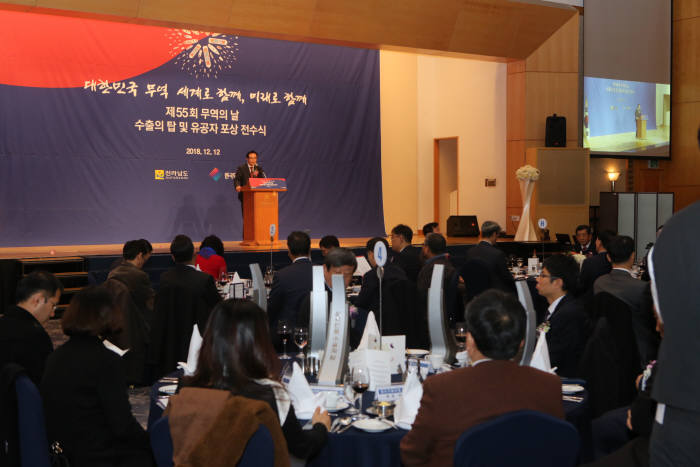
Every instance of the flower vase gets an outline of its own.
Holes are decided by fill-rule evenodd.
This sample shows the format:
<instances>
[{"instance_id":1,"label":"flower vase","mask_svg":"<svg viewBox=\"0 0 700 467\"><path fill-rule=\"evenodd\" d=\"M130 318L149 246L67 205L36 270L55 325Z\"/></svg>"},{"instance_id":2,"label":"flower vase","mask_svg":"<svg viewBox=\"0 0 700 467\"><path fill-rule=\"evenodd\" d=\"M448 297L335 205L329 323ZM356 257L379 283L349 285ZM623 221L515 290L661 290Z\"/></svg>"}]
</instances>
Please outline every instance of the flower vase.
<instances>
[{"instance_id":1,"label":"flower vase","mask_svg":"<svg viewBox=\"0 0 700 467\"><path fill-rule=\"evenodd\" d=\"M514 241L537 241L538 237L533 225L530 216L530 208L531 200L535 185L535 181L527 179L525 180L520 179L519 181L521 194L523 202L523 209L517 231L515 237Z\"/></svg>"}]
</instances>

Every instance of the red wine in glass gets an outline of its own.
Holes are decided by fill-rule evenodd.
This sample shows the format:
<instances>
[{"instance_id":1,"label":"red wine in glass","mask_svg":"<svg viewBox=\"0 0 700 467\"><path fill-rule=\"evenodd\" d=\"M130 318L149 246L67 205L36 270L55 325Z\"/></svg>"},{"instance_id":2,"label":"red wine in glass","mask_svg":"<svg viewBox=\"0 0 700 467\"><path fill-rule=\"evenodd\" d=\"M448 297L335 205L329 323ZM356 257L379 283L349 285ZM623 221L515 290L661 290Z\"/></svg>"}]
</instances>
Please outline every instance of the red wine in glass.
<instances>
[{"instance_id":1,"label":"red wine in glass","mask_svg":"<svg viewBox=\"0 0 700 467\"><path fill-rule=\"evenodd\" d=\"M353 385L353 389L356 393L361 394L365 392L369 387L369 384L361 383L357 383Z\"/></svg>"}]
</instances>

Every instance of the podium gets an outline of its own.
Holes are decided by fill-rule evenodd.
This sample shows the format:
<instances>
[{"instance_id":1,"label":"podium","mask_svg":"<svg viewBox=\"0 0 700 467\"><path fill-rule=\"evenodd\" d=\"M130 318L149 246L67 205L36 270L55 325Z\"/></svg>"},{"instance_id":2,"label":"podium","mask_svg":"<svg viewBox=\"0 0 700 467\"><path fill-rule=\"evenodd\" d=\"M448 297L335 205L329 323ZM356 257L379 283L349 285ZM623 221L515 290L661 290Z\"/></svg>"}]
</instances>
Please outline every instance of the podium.
<instances>
[{"instance_id":1,"label":"podium","mask_svg":"<svg viewBox=\"0 0 700 467\"><path fill-rule=\"evenodd\" d=\"M286 180L278 178L249 178L249 184L242 188L244 217L243 222L243 239L242 246L270 245L270 225L275 224L274 242L278 241L278 193L286 191Z\"/></svg>"},{"instance_id":2,"label":"podium","mask_svg":"<svg viewBox=\"0 0 700 467\"><path fill-rule=\"evenodd\" d=\"M636 139L647 139L647 118L643 117L641 118L636 118Z\"/></svg>"}]
</instances>

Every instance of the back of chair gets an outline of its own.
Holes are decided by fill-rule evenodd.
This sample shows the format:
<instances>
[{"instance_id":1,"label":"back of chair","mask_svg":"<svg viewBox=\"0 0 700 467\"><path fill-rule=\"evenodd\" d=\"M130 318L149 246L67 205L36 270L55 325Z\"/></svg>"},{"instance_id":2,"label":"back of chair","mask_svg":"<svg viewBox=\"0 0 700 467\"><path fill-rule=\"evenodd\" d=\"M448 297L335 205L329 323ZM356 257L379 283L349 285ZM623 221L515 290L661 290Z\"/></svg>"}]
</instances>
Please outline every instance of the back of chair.
<instances>
[{"instance_id":1,"label":"back of chair","mask_svg":"<svg viewBox=\"0 0 700 467\"><path fill-rule=\"evenodd\" d=\"M244 452L240 460L236 465L239 467L274 467L274 444L273 439L269 431L264 425L260 424L258 428L246 445Z\"/></svg>"},{"instance_id":2,"label":"back of chair","mask_svg":"<svg viewBox=\"0 0 700 467\"><path fill-rule=\"evenodd\" d=\"M467 260L461 268L459 272L465 283L466 293L465 302L467 303L476 296L488 289L492 287L491 278L491 273L487 265L483 260L476 258L472 258Z\"/></svg>"},{"instance_id":3,"label":"back of chair","mask_svg":"<svg viewBox=\"0 0 700 467\"><path fill-rule=\"evenodd\" d=\"M167 416L159 419L150 427L149 432L151 447L157 467L173 467L173 445Z\"/></svg>"},{"instance_id":4,"label":"back of chair","mask_svg":"<svg viewBox=\"0 0 700 467\"><path fill-rule=\"evenodd\" d=\"M540 412L526 410L508 413L492 420L483 423L466 431L455 444L454 465L458 467L506 467L510 466L527 467L563 467L576 465L580 442L577 430L569 423Z\"/></svg>"},{"instance_id":5,"label":"back of chair","mask_svg":"<svg viewBox=\"0 0 700 467\"><path fill-rule=\"evenodd\" d=\"M269 431L262 423L247 443L245 449L241 458L236 465L239 467L274 467L274 444L273 439ZM159 419L152 425L149 431L151 443L151 447L157 467L171 467L174 465L173 460L173 442L170 433L168 418L167 416Z\"/></svg>"},{"instance_id":6,"label":"back of chair","mask_svg":"<svg viewBox=\"0 0 700 467\"><path fill-rule=\"evenodd\" d=\"M38 390L32 381L25 375L19 375L15 382L15 387L17 399L18 429L21 467L50 467L49 452L49 446L47 438L45 421L41 397Z\"/></svg>"}]
</instances>

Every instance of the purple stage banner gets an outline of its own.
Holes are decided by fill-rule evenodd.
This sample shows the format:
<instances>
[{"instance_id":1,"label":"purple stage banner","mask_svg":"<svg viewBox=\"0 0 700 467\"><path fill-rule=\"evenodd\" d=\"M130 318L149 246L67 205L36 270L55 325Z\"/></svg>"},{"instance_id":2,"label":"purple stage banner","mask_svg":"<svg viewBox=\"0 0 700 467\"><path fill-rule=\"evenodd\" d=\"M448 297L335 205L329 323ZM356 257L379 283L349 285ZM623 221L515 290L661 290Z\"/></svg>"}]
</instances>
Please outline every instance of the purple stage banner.
<instances>
[{"instance_id":1,"label":"purple stage banner","mask_svg":"<svg viewBox=\"0 0 700 467\"><path fill-rule=\"evenodd\" d=\"M47 245L110 244L143 237L153 242L169 242L176 234L185 233L196 243L211 233L225 240L242 240L242 211L232 182L237 167L243 164L249 149L258 152L258 163L269 177L286 179L288 191L279 196L279 229L281 239L294 230L308 230L313 238L331 234L341 237L363 237L385 234L382 204L380 145L379 52L362 49L242 37L205 32L0 10L2 48L0 82L0 247Z\"/></svg>"}]
</instances>

